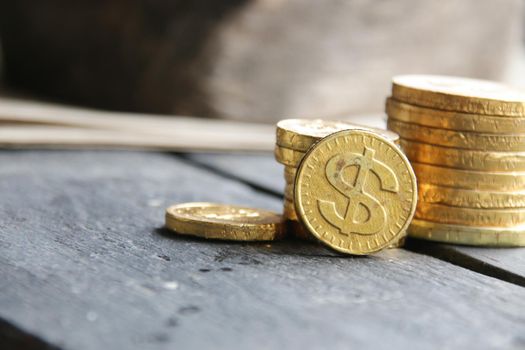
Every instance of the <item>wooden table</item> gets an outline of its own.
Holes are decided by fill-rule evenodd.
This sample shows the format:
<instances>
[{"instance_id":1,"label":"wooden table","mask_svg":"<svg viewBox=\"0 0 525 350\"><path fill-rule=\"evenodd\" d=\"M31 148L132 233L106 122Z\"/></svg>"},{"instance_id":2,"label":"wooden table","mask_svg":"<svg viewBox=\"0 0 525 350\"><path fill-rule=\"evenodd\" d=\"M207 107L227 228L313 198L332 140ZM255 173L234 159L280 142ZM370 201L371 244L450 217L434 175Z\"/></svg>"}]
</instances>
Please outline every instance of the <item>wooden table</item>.
<instances>
[{"instance_id":1,"label":"wooden table","mask_svg":"<svg viewBox=\"0 0 525 350\"><path fill-rule=\"evenodd\" d=\"M228 243L175 236L162 228L165 207L173 203L192 201L214 201L281 210L283 184L282 167L270 156L204 155L95 151L0 151L0 348L51 349L345 349L441 349L445 348L508 349L525 349L525 249L483 249L410 241L406 249L390 249L369 257L342 256L320 245L290 240L274 243Z\"/></svg>"}]
</instances>

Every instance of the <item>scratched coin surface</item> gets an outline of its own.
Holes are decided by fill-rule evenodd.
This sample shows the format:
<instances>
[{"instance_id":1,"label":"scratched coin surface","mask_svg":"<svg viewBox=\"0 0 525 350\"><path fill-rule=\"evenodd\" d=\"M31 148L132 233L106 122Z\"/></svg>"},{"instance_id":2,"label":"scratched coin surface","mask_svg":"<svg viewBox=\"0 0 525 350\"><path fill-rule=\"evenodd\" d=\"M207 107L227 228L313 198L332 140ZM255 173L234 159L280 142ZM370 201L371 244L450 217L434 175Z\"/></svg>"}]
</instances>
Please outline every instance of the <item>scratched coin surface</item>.
<instances>
[{"instance_id":1,"label":"scratched coin surface","mask_svg":"<svg viewBox=\"0 0 525 350\"><path fill-rule=\"evenodd\" d=\"M286 166L297 168L305 154L304 152L299 151L284 147L276 145L274 149L274 155L276 160L280 163Z\"/></svg>"},{"instance_id":2,"label":"scratched coin surface","mask_svg":"<svg viewBox=\"0 0 525 350\"><path fill-rule=\"evenodd\" d=\"M382 136L372 132L359 130L347 130L331 134L314 145L305 156L297 172L294 196L298 215L308 230L322 242L340 252L363 255L378 251L394 243L404 235L415 210L417 199L417 187L415 175L407 159L394 143Z\"/></svg>"},{"instance_id":3,"label":"scratched coin surface","mask_svg":"<svg viewBox=\"0 0 525 350\"><path fill-rule=\"evenodd\" d=\"M447 130L443 129L429 127L397 121L390 118L387 123L389 129L395 131L404 139L449 147L462 148L473 150L508 151L525 151L525 134L494 134Z\"/></svg>"},{"instance_id":4,"label":"scratched coin surface","mask_svg":"<svg viewBox=\"0 0 525 350\"><path fill-rule=\"evenodd\" d=\"M453 111L446 111L412 105L388 98L386 104L386 112L389 118L404 122L445 129L460 131L470 131L484 133L505 133L509 134L519 132L525 132L525 118L472 114Z\"/></svg>"},{"instance_id":5,"label":"scratched coin surface","mask_svg":"<svg viewBox=\"0 0 525 350\"><path fill-rule=\"evenodd\" d=\"M419 201L416 209L415 218L435 222L450 224L455 224L467 226L505 227L509 227L521 225L525 225L525 208L485 209L474 208L454 207L442 204L428 203Z\"/></svg>"},{"instance_id":6,"label":"scratched coin surface","mask_svg":"<svg viewBox=\"0 0 525 350\"><path fill-rule=\"evenodd\" d=\"M399 142L406 155L411 161L416 162L466 170L495 171L499 172L520 171L525 171L525 152L499 152L461 149L435 145L415 141L411 141L403 139Z\"/></svg>"},{"instance_id":7,"label":"scratched coin surface","mask_svg":"<svg viewBox=\"0 0 525 350\"><path fill-rule=\"evenodd\" d=\"M405 75L393 77L392 97L397 100L414 105L444 110L455 111L467 113L500 116L525 117L525 93L521 90L490 81L444 76L422 75Z\"/></svg>"},{"instance_id":8,"label":"scratched coin surface","mask_svg":"<svg viewBox=\"0 0 525 350\"><path fill-rule=\"evenodd\" d=\"M525 226L511 227L479 227L456 225L436 223L423 220L414 219L408 229L409 236L421 239L456 244L480 246L514 247L521 246L525 246Z\"/></svg>"},{"instance_id":9,"label":"scratched coin surface","mask_svg":"<svg viewBox=\"0 0 525 350\"><path fill-rule=\"evenodd\" d=\"M475 190L482 190L506 192L507 191L521 191L525 189L525 172L488 172L456 169L427 164L419 163L412 161L411 164L419 182L443 186Z\"/></svg>"},{"instance_id":10,"label":"scratched coin surface","mask_svg":"<svg viewBox=\"0 0 525 350\"><path fill-rule=\"evenodd\" d=\"M277 122L276 141L277 145L287 148L305 152L316 142L322 138L339 131L346 130L365 130L380 134L394 142L398 142L399 136L391 131L365 126L344 121L340 121L317 119L288 119Z\"/></svg>"},{"instance_id":11,"label":"scratched coin surface","mask_svg":"<svg viewBox=\"0 0 525 350\"><path fill-rule=\"evenodd\" d=\"M285 166L284 169L284 174L285 182L288 183L293 183L295 182L296 172L296 168L291 167L289 166Z\"/></svg>"},{"instance_id":12,"label":"scratched coin surface","mask_svg":"<svg viewBox=\"0 0 525 350\"><path fill-rule=\"evenodd\" d=\"M525 208L525 191L513 191L505 192L493 191L471 190L453 187L434 185L420 182L418 185L418 196L419 202L428 203L448 205L454 207L471 208L488 209L521 208Z\"/></svg>"},{"instance_id":13,"label":"scratched coin surface","mask_svg":"<svg viewBox=\"0 0 525 350\"><path fill-rule=\"evenodd\" d=\"M189 235L212 239L243 241L265 241L274 240L282 237L284 233L283 219L281 215L269 211L239 206L211 203L185 203L171 206L167 208L165 217L166 221L166 227L174 231L179 234Z\"/></svg>"}]
</instances>

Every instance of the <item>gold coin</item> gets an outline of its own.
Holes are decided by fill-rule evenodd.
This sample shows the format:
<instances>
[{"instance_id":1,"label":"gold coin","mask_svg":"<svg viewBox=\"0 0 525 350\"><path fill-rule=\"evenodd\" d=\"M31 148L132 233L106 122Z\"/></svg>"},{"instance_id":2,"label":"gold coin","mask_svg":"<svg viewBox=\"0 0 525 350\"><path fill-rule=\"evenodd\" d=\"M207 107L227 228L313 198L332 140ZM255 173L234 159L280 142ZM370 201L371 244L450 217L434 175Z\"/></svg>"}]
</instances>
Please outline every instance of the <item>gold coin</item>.
<instances>
[{"instance_id":1,"label":"gold coin","mask_svg":"<svg viewBox=\"0 0 525 350\"><path fill-rule=\"evenodd\" d=\"M389 129L395 131L404 139L449 147L483 150L498 151L525 151L525 134L488 134L469 132L454 131L429 127L397 121L393 119L389 119L387 123Z\"/></svg>"},{"instance_id":2,"label":"gold coin","mask_svg":"<svg viewBox=\"0 0 525 350\"><path fill-rule=\"evenodd\" d=\"M525 224L525 208L499 209L480 209L455 207L438 204L426 203L419 200L414 218L435 222L468 226L507 227L521 225Z\"/></svg>"},{"instance_id":3,"label":"gold coin","mask_svg":"<svg viewBox=\"0 0 525 350\"><path fill-rule=\"evenodd\" d=\"M297 221L299 220L295 207L294 202L286 199L284 199L283 214L283 215L286 219L291 220Z\"/></svg>"},{"instance_id":4,"label":"gold coin","mask_svg":"<svg viewBox=\"0 0 525 350\"><path fill-rule=\"evenodd\" d=\"M295 150L283 147L276 145L274 149L274 153L275 157L278 162L287 166L297 168L305 154L306 153Z\"/></svg>"},{"instance_id":5,"label":"gold coin","mask_svg":"<svg viewBox=\"0 0 525 350\"><path fill-rule=\"evenodd\" d=\"M294 183L287 183L285 186L284 194L284 198L289 199L287 200L293 201L294 195Z\"/></svg>"},{"instance_id":6,"label":"gold coin","mask_svg":"<svg viewBox=\"0 0 525 350\"><path fill-rule=\"evenodd\" d=\"M471 150L453 148L434 145L401 139L400 144L406 155L412 161L467 170L496 171L502 172L511 171L525 171L525 152L498 152Z\"/></svg>"},{"instance_id":7,"label":"gold coin","mask_svg":"<svg viewBox=\"0 0 525 350\"><path fill-rule=\"evenodd\" d=\"M306 119L287 119L277 122L276 142L279 146L300 151L305 152L316 142L332 133L344 130L367 130L381 135L395 142L400 137L391 131L351 123L343 121L335 121L316 119L312 120Z\"/></svg>"},{"instance_id":8,"label":"gold coin","mask_svg":"<svg viewBox=\"0 0 525 350\"><path fill-rule=\"evenodd\" d=\"M165 217L166 223L166 227L180 234L196 236L211 239L246 241L261 241L274 240L282 237L284 233L284 228L282 224L282 216L270 211L231 205L208 203L187 203L170 206L166 211Z\"/></svg>"},{"instance_id":9,"label":"gold coin","mask_svg":"<svg viewBox=\"0 0 525 350\"><path fill-rule=\"evenodd\" d=\"M447 111L421 107L397 101L388 97L386 104L386 112L389 117L403 122L438 128L460 131L468 131L486 133L497 133L510 134L519 132L525 134L525 118L496 116L464 113L453 111Z\"/></svg>"},{"instance_id":10,"label":"gold coin","mask_svg":"<svg viewBox=\"0 0 525 350\"><path fill-rule=\"evenodd\" d=\"M284 176L286 183L293 183L295 182L296 172L296 168L288 166L285 166L284 169Z\"/></svg>"},{"instance_id":11,"label":"gold coin","mask_svg":"<svg viewBox=\"0 0 525 350\"><path fill-rule=\"evenodd\" d=\"M420 202L436 204L441 204L456 207L471 208L486 209L521 208L525 208L525 191L499 192L489 191L471 190L434 185L418 182L418 198Z\"/></svg>"},{"instance_id":12,"label":"gold coin","mask_svg":"<svg viewBox=\"0 0 525 350\"><path fill-rule=\"evenodd\" d=\"M327 245L341 252L353 254L367 254L383 249L399 239L403 235L414 213L417 197L416 179L408 161L399 148L391 141L375 133L359 130L348 130L331 134L314 145L306 155L297 172L295 187L295 202L298 215L303 223L314 236Z\"/></svg>"},{"instance_id":13,"label":"gold coin","mask_svg":"<svg viewBox=\"0 0 525 350\"><path fill-rule=\"evenodd\" d=\"M405 75L393 77L392 97L397 100L411 104L430 108L476 114L517 117L525 117L525 95L522 91L495 82L454 77L425 75Z\"/></svg>"},{"instance_id":14,"label":"gold coin","mask_svg":"<svg viewBox=\"0 0 525 350\"><path fill-rule=\"evenodd\" d=\"M436 185L476 190L502 191L502 192L518 190L525 190L525 172L485 172L465 170L455 169L420 163L412 162L412 166L417 177L419 183L426 183Z\"/></svg>"},{"instance_id":15,"label":"gold coin","mask_svg":"<svg viewBox=\"0 0 525 350\"><path fill-rule=\"evenodd\" d=\"M496 227L478 227L443 224L414 219L408 229L409 236L417 238L435 241L457 244L481 246L495 246L506 247L525 246L525 226L517 227L506 227L502 228Z\"/></svg>"}]
</instances>

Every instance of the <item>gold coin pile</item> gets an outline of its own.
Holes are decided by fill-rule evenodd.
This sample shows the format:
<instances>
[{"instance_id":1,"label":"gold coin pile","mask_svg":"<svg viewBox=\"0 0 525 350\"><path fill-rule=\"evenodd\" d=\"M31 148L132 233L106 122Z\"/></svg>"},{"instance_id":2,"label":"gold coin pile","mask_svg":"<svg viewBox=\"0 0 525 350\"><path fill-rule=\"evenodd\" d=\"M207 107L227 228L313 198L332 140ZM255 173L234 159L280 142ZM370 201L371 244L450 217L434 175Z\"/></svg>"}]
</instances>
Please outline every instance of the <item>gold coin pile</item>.
<instances>
[{"instance_id":1,"label":"gold coin pile","mask_svg":"<svg viewBox=\"0 0 525 350\"><path fill-rule=\"evenodd\" d=\"M470 245L509 246L525 245L525 93L494 82L478 80L438 76L409 75L393 77L392 96L385 101L389 129L399 134L401 146L410 160L418 180L418 202L415 218L409 228L409 235L430 240Z\"/></svg>"},{"instance_id":2,"label":"gold coin pile","mask_svg":"<svg viewBox=\"0 0 525 350\"><path fill-rule=\"evenodd\" d=\"M296 212L294 200L294 186L297 169L308 150L317 142L323 138L338 131L347 130L364 129L382 133L388 138L397 143L399 137L395 133L385 130L381 130L342 121L334 121L318 119L313 120L305 119L286 119L278 122L276 132L276 143L274 154L277 161L285 166L284 171L285 182L283 215L289 230L292 234L298 238L307 239L313 239L313 237L300 222Z\"/></svg>"},{"instance_id":3,"label":"gold coin pile","mask_svg":"<svg viewBox=\"0 0 525 350\"><path fill-rule=\"evenodd\" d=\"M277 160L285 166L284 174L286 183L283 215L256 209L213 203L185 203L169 207L165 213L166 227L177 233L211 239L247 241L261 241L278 239L289 233L301 238L317 240L340 252L361 255L367 254L397 245L403 240L416 208L417 192L416 178L408 160L396 143L399 138L395 133L342 122L292 119L279 122L277 128L277 142L275 153Z\"/></svg>"}]
</instances>

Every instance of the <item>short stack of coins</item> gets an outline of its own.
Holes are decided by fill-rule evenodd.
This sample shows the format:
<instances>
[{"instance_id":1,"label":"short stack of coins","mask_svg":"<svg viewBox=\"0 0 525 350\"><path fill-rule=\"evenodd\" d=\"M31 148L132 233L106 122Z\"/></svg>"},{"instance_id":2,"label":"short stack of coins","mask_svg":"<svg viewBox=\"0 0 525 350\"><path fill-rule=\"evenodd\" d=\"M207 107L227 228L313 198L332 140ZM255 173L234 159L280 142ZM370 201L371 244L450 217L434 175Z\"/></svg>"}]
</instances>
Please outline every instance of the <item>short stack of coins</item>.
<instances>
[{"instance_id":1,"label":"short stack of coins","mask_svg":"<svg viewBox=\"0 0 525 350\"><path fill-rule=\"evenodd\" d=\"M274 153L277 161L285 166L284 175L286 182L284 193L284 202L283 215L286 220L289 231L299 238L308 239L313 238L299 221L296 211L294 200L294 186L297 169L306 153L313 145L321 139L331 134L344 130L368 130L380 134L392 141L397 143L399 138L397 134L387 131L358 125L342 121L295 119L286 119L277 123L276 138L276 144Z\"/></svg>"},{"instance_id":2,"label":"short stack of coins","mask_svg":"<svg viewBox=\"0 0 525 350\"><path fill-rule=\"evenodd\" d=\"M387 99L388 128L400 135L400 144L411 162L418 180L418 202L415 218L409 228L409 235L419 238L450 243L473 245L500 246L525 246L525 93L497 83L485 81L450 77L412 75L394 77L391 97Z\"/></svg>"}]
</instances>

